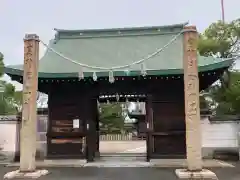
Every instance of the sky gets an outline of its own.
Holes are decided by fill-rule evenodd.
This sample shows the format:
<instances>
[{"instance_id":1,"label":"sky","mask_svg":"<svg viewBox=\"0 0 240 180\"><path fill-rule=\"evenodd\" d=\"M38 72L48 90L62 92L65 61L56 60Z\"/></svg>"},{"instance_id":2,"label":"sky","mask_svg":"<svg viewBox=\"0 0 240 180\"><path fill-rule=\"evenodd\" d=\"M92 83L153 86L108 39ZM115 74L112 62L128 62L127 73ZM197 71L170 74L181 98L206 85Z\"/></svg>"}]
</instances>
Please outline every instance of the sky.
<instances>
[{"instance_id":1,"label":"sky","mask_svg":"<svg viewBox=\"0 0 240 180\"><path fill-rule=\"evenodd\" d=\"M147 26L154 26L167 25L186 22L197 26L199 32L201 32L213 22L221 19L221 0L169 0L165 1L161 0L57 0L59 1L47 0L36 1L28 0L0 0L0 20L1 24L0 29L0 50L4 55L4 61L6 65L23 64L23 38L26 33L36 33L44 42L48 42L54 35L53 28L66 29L87 29L124 27ZM240 0L225 0L225 20L230 21L240 17ZM40 57L44 52L44 48L40 46ZM21 89L21 84L15 83L17 89ZM5 75L4 79L9 80Z\"/></svg>"}]
</instances>

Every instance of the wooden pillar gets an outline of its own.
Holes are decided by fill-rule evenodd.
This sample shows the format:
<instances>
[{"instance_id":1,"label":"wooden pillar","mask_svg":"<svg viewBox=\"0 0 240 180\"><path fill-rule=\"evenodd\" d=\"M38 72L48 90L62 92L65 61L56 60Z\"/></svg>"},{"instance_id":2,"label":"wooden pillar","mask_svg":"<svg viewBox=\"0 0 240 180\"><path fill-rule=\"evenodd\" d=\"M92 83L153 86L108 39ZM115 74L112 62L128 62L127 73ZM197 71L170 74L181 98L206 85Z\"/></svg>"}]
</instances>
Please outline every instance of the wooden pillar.
<instances>
[{"instance_id":1,"label":"wooden pillar","mask_svg":"<svg viewBox=\"0 0 240 180\"><path fill-rule=\"evenodd\" d=\"M153 129L153 117L152 100L152 95L149 95L148 93L145 105L146 111L146 117L145 115L146 121L146 126L147 124L146 131L146 139L147 143L146 141L147 147L147 155L146 160L148 163L151 159L153 152L153 135L152 137Z\"/></svg>"},{"instance_id":2,"label":"wooden pillar","mask_svg":"<svg viewBox=\"0 0 240 180\"><path fill-rule=\"evenodd\" d=\"M23 97L22 120L22 125L20 135L20 172L31 172L35 171L36 167L35 161L36 149L37 117L37 110L36 103L38 84L38 71L39 49L39 37L34 34L26 34L24 41L24 63L23 86Z\"/></svg>"},{"instance_id":3,"label":"wooden pillar","mask_svg":"<svg viewBox=\"0 0 240 180\"><path fill-rule=\"evenodd\" d=\"M87 150L87 161L89 162L93 162L95 157L96 143L96 123L95 125L96 118L95 113L96 115L96 101L95 97L92 96L92 94L87 95L86 93L85 102L85 111L87 126L86 124L87 134L86 140Z\"/></svg>"},{"instance_id":4,"label":"wooden pillar","mask_svg":"<svg viewBox=\"0 0 240 180\"><path fill-rule=\"evenodd\" d=\"M195 26L185 27L184 38L184 57L183 61L184 73L185 110L186 134L186 143L187 155L188 171L198 171L202 170L202 165L201 142L201 128L200 119L199 96L199 81L198 74L197 51L197 46L198 34Z\"/></svg>"},{"instance_id":5,"label":"wooden pillar","mask_svg":"<svg viewBox=\"0 0 240 180\"><path fill-rule=\"evenodd\" d=\"M15 140L16 144L16 148L15 153L14 162L20 162L20 136L21 122L21 118L22 114L20 113L17 114L17 118L16 133L16 142Z\"/></svg>"},{"instance_id":6,"label":"wooden pillar","mask_svg":"<svg viewBox=\"0 0 240 180\"><path fill-rule=\"evenodd\" d=\"M99 145L100 142L100 136L99 138L100 134L99 119L98 105L97 107L96 105L96 144L95 157L100 157L100 148L99 150L100 144Z\"/></svg>"}]
</instances>

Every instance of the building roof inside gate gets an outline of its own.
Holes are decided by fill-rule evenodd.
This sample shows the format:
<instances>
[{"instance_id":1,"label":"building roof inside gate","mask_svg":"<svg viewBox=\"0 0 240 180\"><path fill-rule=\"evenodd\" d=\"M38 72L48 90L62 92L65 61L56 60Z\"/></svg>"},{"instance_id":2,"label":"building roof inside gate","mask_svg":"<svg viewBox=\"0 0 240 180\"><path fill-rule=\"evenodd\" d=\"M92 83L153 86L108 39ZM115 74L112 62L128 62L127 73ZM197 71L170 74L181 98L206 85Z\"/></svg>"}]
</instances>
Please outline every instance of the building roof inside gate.
<instances>
[{"instance_id":1,"label":"building roof inside gate","mask_svg":"<svg viewBox=\"0 0 240 180\"><path fill-rule=\"evenodd\" d=\"M94 66L99 66L109 68L116 66L120 66L132 63L146 57L165 45L185 27L185 23L175 25L152 27L124 28L116 29L79 30L69 30L55 29L56 33L55 38L50 41L49 46L66 57L87 65ZM145 64L148 75L166 75L183 74L183 65L182 61L183 57L183 35L180 35L177 39L162 52L146 61ZM59 56L50 50L47 50L44 56L40 59L39 66L39 78L65 78L78 77L81 67ZM199 56L198 59L199 71L209 71L229 67L233 62L233 60L229 60L210 57L205 57ZM141 65L135 65L128 69L122 69L113 72L115 76L135 76L141 74ZM23 72L23 65L5 66L5 73L12 75L18 75L22 76ZM108 76L109 72L104 70L100 71L88 68L83 68L85 78L86 76L92 76L92 72L96 72L98 77L103 76Z\"/></svg>"}]
</instances>

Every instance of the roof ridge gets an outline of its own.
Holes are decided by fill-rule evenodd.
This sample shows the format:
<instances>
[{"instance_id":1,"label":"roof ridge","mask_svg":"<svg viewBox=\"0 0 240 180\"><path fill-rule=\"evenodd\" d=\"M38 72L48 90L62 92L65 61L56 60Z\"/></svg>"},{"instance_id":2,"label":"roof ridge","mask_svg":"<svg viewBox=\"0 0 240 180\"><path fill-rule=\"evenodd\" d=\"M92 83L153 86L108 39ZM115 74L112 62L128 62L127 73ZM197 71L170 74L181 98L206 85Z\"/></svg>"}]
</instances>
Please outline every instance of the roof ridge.
<instances>
[{"instance_id":1,"label":"roof ridge","mask_svg":"<svg viewBox=\"0 0 240 180\"><path fill-rule=\"evenodd\" d=\"M155 26L147 26L133 27L115 28L109 28L91 29L71 29L73 30L67 29L61 29L55 28L53 29L59 33L73 33L90 32L107 32L124 31L134 31L145 30L162 29L180 28L182 28L188 24L188 22L186 22L182 23L169 25Z\"/></svg>"}]
</instances>

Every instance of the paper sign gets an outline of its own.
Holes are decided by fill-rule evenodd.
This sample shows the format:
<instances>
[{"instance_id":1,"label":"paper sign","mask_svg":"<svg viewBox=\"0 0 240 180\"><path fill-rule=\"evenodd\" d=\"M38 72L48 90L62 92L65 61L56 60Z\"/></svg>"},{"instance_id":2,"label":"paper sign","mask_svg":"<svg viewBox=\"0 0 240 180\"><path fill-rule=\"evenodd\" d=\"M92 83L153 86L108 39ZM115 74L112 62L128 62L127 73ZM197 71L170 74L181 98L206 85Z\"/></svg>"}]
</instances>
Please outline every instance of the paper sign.
<instances>
[{"instance_id":1,"label":"paper sign","mask_svg":"<svg viewBox=\"0 0 240 180\"><path fill-rule=\"evenodd\" d=\"M79 128L79 119L73 119L73 128Z\"/></svg>"}]
</instances>

